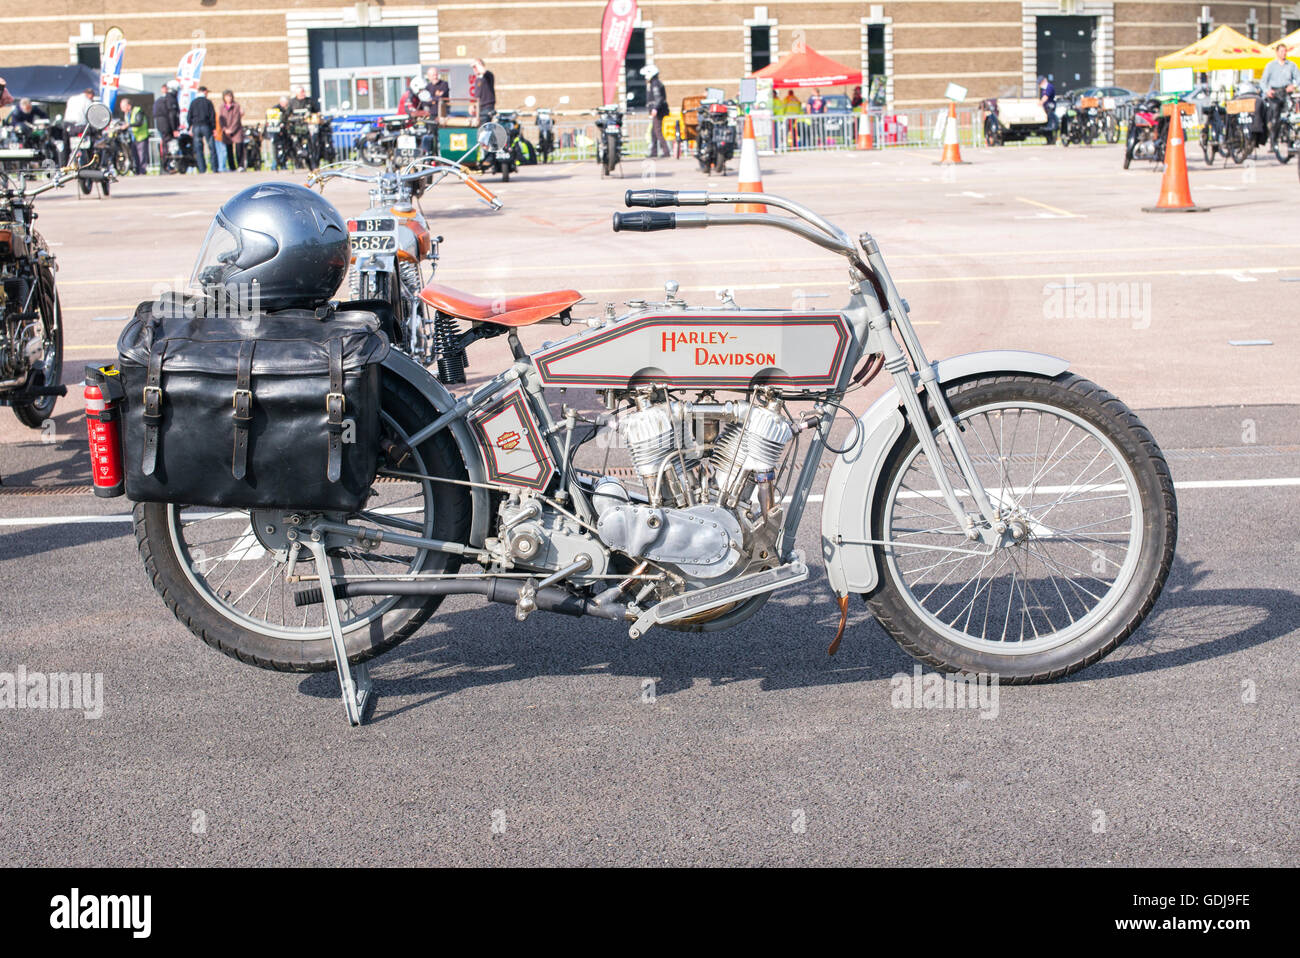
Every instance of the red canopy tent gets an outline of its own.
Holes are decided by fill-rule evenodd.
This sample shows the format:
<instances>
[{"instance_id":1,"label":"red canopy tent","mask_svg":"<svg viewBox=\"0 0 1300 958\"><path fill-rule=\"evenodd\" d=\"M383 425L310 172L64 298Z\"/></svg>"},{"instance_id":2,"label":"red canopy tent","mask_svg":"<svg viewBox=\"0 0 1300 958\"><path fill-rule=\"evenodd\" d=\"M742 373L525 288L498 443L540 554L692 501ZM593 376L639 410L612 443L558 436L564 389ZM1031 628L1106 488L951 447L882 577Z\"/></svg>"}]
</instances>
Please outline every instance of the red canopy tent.
<instances>
[{"instance_id":1,"label":"red canopy tent","mask_svg":"<svg viewBox=\"0 0 1300 958\"><path fill-rule=\"evenodd\" d=\"M777 62L754 72L751 76L772 78L774 89L842 86L850 84L862 84L862 74L860 70L854 70L806 46L799 50L793 51Z\"/></svg>"}]
</instances>

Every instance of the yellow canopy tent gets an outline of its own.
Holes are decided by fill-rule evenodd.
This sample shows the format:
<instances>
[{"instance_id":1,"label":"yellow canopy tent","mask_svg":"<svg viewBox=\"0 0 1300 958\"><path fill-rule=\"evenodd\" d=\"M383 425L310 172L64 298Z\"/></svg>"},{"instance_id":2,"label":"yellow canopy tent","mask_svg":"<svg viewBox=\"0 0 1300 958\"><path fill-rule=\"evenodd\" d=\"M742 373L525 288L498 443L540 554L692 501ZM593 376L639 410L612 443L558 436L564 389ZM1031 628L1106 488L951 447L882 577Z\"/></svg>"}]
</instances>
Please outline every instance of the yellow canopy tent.
<instances>
[{"instance_id":1,"label":"yellow canopy tent","mask_svg":"<svg viewBox=\"0 0 1300 958\"><path fill-rule=\"evenodd\" d=\"M1286 45L1288 49L1288 59L1300 59L1300 28L1290 34L1284 37L1279 41L1275 41L1267 45L1270 51L1280 42Z\"/></svg>"},{"instance_id":2,"label":"yellow canopy tent","mask_svg":"<svg viewBox=\"0 0 1300 958\"><path fill-rule=\"evenodd\" d=\"M1198 72L1225 70L1262 69L1273 56L1271 46L1255 41L1224 24L1207 35L1179 51L1158 58L1155 62L1157 70L1184 68L1189 67Z\"/></svg>"}]
</instances>

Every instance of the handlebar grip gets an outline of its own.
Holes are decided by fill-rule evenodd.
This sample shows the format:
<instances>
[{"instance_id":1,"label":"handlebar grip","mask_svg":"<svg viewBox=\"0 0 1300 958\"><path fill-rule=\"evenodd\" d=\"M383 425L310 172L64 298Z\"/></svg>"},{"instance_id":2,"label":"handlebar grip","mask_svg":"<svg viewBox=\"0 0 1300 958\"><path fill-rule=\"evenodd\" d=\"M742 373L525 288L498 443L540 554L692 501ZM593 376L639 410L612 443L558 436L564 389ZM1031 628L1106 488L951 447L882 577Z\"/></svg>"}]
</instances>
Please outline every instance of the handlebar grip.
<instances>
[{"instance_id":1,"label":"handlebar grip","mask_svg":"<svg viewBox=\"0 0 1300 958\"><path fill-rule=\"evenodd\" d=\"M625 206L630 207L650 207L677 206L677 191L656 189L646 190L628 190L625 194Z\"/></svg>"},{"instance_id":2,"label":"handlebar grip","mask_svg":"<svg viewBox=\"0 0 1300 958\"><path fill-rule=\"evenodd\" d=\"M493 192L473 177L466 174L464 181L467 186L491 205L495 208L499 209L501 205L499 200Z\"/></svg>"},{"instance_id":3,"label":"handlebar grip","mask_svg":"<svg viewBox=\"0 0 1300 958\"><path fill-rule=\"evenodd\" d=\"M623 230L645 232L676 229L676 213L671 212L647 212L630 213L613 213L612 230L618 232Z\"/></svg>"}]
</instances>

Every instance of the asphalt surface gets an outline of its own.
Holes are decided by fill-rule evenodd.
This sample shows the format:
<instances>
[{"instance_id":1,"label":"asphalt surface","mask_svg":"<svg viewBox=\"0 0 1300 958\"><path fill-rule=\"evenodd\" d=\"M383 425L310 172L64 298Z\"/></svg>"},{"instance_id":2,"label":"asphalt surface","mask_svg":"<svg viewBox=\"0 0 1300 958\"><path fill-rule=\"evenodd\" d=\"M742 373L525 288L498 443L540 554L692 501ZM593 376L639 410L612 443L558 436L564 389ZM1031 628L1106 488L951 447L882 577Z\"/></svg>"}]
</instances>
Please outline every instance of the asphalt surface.
<instances>
[{"instance_id":1,"label":"asphalt surface","mask_svg":"<svg viewBox=\"0 0 1300 958\"><path fill-rule=\"evenodd\" d=\"M924 152L781 159L764 168L767 189L801 198L854 230L871 219L933 357L1000 344L1058 353L1136 407L1168 454L1182 511L1178 555L1164 595L1140 632L1103 662L1058 684L999 689L997 713L893 708L890 679L913 665L855 600L843 648L827 658L837 614L821 571L736 631L705 636L656 631L633 643L614 623L534 616L521 626L508 609L459 598L372 669L379 700L370 726L347 728L333 675L294 676L257 671L211 651L173 619L145 579L122 500L98 500L76 490L87 474L77 402L65 402L45 443L1 412L0 439L0 670L102 672L104 715L95 721L69 711L0 709L0 854L9 864L968 864L1295 865L1300 671L1292 644L1300 635L1300 416L1292 277L1300 277L1300 247L1281 204L1294 200L1294 167L1192 171L1193 196L1217 206L1211 213L1144 217L1159 182L1150 169L1121 173L1116 149L977 150L953 175ZM620 183L600 182L593 167L531 170L500 190L508 209L492 218L461 196L444 207L444 281L484 291L575 285L600 301L649 290L673 273L696 302L729 284L741 302L784 302L794 289L842 297L842 276L815 251L738 232L621 238L606 232L618 193L641 182L636 168ZM72 381L83 360L109 357L121 315L160 278L186 273L210 214L238 177L122 183L107 202L60 196L37 208L60 261ZM1150 284L1150 309L1113 317L1052 314L1053 287L1128 280ZM699 188L684 160L658 172L659 186ZM811 503L798 544L815 556L821 512ZM1228 347L1227 339L1272 339L1273 346ZM492 368L492 353L475 351L473 373Z\"/></svg>"}]
</instances>

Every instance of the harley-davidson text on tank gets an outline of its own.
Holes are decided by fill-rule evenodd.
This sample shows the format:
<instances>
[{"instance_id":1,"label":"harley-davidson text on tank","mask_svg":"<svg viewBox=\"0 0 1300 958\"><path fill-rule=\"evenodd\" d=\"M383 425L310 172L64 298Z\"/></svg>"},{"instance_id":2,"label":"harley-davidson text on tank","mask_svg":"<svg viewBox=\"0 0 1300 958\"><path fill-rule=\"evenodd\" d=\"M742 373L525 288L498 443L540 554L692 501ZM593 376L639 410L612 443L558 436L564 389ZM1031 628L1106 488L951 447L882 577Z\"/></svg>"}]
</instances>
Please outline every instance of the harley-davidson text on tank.
<instances>
[{"instance_id":1,"label":"harley-davidson text on tank","mask_svg":"<svg viewBox=\"0 0 1300 958\"><path fill-rule=\"evenodd\" d=\"M652 381L674 386L711 388L746 387L757 382L813 389L834 387L839 379L851 339L850 324L840 312L792 313L773 311L770 318L722 313L689 314L673 313L630 317L542 348L533 356L542 382L548 386L625 387L637 381Z\"/></svg>"}]
</instances>

